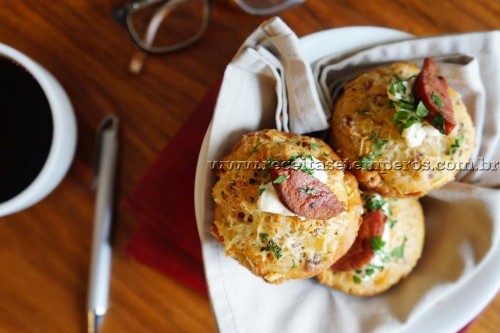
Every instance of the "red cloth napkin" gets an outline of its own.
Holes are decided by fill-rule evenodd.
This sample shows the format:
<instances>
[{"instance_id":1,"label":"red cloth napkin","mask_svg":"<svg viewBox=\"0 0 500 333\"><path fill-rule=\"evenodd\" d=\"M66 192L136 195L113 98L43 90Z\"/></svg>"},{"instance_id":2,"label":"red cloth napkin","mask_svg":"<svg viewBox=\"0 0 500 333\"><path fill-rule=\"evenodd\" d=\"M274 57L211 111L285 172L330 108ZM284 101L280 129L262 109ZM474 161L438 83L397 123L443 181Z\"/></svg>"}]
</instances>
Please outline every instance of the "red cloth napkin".
<instances>
[{"instance_id":1,"label":"red cloth napkin","mask_svg":"<svg viewBox=\"0 0 500 333\"><path fill-rule=\"evenodd\" d=\"M200 242L197 229L194 210L194 183L197 160L204 136L211 119L220 84L215 86L208 94L179 131L170 141L154 163L124 201L124 206L134 213L140 222L125 250L126 254L206 295L207 289L204 275Z\"/></svg>"}]
</instances>

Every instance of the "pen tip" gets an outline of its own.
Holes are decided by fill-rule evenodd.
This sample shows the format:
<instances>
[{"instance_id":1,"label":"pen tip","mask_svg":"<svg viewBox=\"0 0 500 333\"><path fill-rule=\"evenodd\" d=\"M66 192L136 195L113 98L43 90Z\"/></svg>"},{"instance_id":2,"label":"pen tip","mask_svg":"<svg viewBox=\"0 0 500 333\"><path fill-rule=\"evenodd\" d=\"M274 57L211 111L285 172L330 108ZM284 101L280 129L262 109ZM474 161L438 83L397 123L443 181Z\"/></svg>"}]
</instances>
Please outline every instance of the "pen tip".
<instances>
[{"instance_id":1,"label":"pen tip","mask_svg":"<svg viewBox=\"0 0 500 333\"><path fill-rule=\"evenodd\" d=\"M89 311L87 314L87 326L88 328L87 333L98 333L102 317L103 316L98 315L93 311Z\"/></svg>"}]
</instances>

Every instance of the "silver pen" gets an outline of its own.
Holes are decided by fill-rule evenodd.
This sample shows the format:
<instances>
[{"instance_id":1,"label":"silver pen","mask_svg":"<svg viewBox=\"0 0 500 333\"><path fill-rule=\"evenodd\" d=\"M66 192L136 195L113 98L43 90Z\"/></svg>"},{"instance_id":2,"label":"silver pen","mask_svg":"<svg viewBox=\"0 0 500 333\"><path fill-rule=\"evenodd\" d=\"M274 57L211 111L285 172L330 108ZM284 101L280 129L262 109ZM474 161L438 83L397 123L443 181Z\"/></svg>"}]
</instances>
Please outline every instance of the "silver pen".
<instances>
[{"instance_id":1,"label":"silver pen","mask_svg":"<svg viewBox=\"0 0 500 333\"><path fill-rule=\"evenodd\" d=\"M118 118L114 115L109 115L103 119L99 126L97 136L97 141L94 186L97 190L95 208L93 237L92 244L90 270L87 305L87 313L88 333L97 333L99 329L101 321L107 310L112 256L112 249L110 241L110 234L113 211L113 198L118 142L117 134L118 132Z\"/></svg>"}]
</instances>

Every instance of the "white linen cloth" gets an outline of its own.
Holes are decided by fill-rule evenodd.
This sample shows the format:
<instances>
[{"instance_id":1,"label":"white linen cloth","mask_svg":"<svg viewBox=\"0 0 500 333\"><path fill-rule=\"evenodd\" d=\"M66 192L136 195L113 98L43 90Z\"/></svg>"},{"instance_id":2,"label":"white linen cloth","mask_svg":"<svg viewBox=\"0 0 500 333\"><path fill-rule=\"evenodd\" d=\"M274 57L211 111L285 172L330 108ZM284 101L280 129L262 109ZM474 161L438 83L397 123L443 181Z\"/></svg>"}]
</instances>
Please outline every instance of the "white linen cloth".
<instances>
[{"instance_id":1,"label":"white linen cloth","mask_svg":"<svg viewBox=\"0 0 500 333\"><path fill-rule=\"evenodd\" d=\"M461 327L445 326L431 322L428 316L446 303L447 312L442 312L442 319L451 318L462 307L475 302L475 293L461 304L455 291L459 288L474 288L474 277L481 276L481 282L490 285L488 297L493 297L500 284L500 265L491 263L500 255L500 190L483 187L500 185L499 172L476 173L472 180L482 182L482 187L463 183L452 183L422 199L426 216L426 240L423 255L417 267L409 278L382 295L369 298L354 297L323 286L313 279L289 281L277 286L267 284L232 259L225 257L223 247L208 233L214 216L210 189L214 180L207 166L204 198L197 219L202 245L206 276L212 305L220 332L292 332L303 333L326 332L419 332L419 328L431 323L444 329L439 332L455 332ZM499 32L414 39L365 50L344 59L324 59L315 72L322 95L320 100L310 67L305 61L294 33L278 17L264 23L249 37L226 70L216 106L208 139L207 160L220 160L242 135L250 131L266 128L276 128L297 133L305 133L328 128L330 83L339 76L333 72L361 64L419 58L426 56L465 55L470 61L465 65L440 66L446 73L450 85L460 91L474 119L478 133L478 148L474 158L481 156L499 159L499 143L500 113L498 103ZM482 309L471 308L472 317Z\"/></svg>"}]
</instances>

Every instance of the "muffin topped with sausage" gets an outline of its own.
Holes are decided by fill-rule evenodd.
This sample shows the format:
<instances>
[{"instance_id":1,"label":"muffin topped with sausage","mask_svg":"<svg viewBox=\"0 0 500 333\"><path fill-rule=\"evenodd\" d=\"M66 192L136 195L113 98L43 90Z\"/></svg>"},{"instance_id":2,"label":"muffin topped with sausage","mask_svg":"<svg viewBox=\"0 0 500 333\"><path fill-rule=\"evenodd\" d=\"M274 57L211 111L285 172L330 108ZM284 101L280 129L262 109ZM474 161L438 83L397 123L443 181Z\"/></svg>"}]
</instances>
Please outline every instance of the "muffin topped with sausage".
<instances>
[{"instance_id":1,"label":"muffin topped with sausage","mask_svg":"<svg viewBox=\"0 0 500 333\"><path fill-rule=\"evenodd\" d=\"M415 64L408 62L394 64L387 67L376 69L363 74L346 84L343 93L337 100L334 107L332 129L334 147L339 155L350 164L355 175L362 188L377 192L381 195L395 197L422 196L431 189L436 189L453 180L457 173L470 158L474 145L474 130L471 119L458 93L448 86L445 78L437 75L437 63L430 58L425 58L421 71Z\"/></svg>"},{"instance_id":2,"label":"muffin topped with sausage","mask_svg":"<svg viewBox=\"0 0 500 333\"><path fill-rule=\"evenodd\" d=\"M424 218L422 208L416 198L403 198L399 199L382 197L378 194L370 193L364 193L362 197L364 205L363 221L356 239L349 251L329 268L317 276L320 283L347 293L360 296L369 296L383 292L407 276L415 266L422 253L424 237Z\"/></svg>"},{"instance_id":3,"label":"muffin topped with sausage","mask_svg":"<svg viewBox=\"0 0 500 333\"><path fill-rule=\"evenodd\" d=\"M211 232L224 245L226 255L232 257L256 275L264 278L265 282L277 284L289 279L309 278L329 267L348 250L354 241L359 227L362 208L357 182L351 174L342 171L339 158L325 143L318 139L271 130L263 130L245 135L217 168L218 180L212 190L215 203L215 217Z\"/></svg>"}]
</instances>

